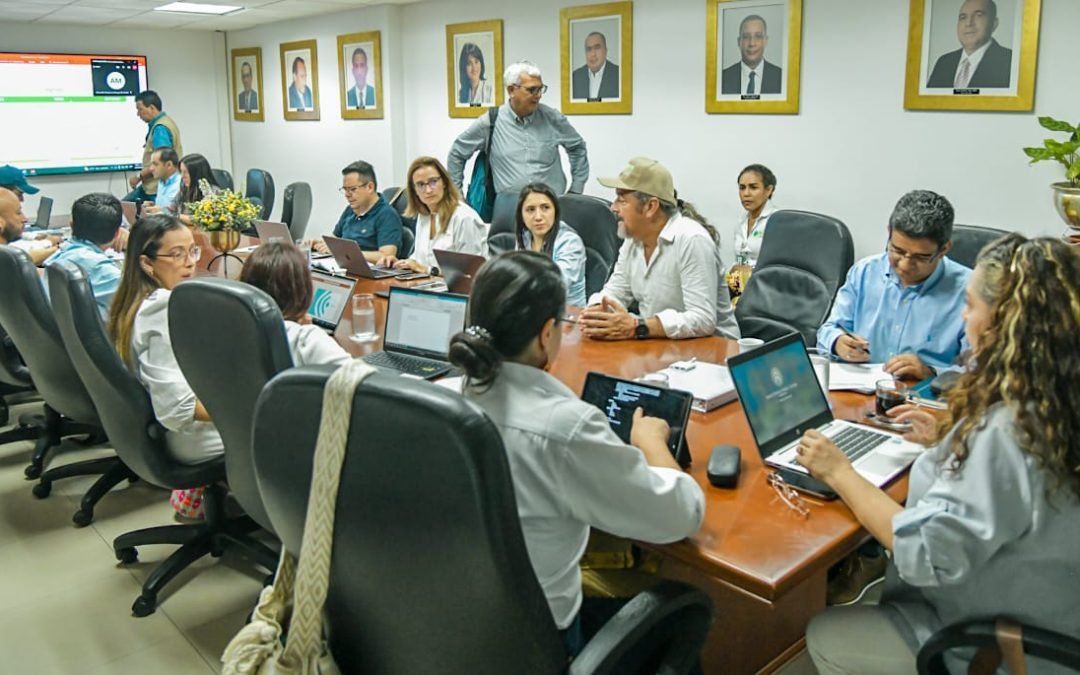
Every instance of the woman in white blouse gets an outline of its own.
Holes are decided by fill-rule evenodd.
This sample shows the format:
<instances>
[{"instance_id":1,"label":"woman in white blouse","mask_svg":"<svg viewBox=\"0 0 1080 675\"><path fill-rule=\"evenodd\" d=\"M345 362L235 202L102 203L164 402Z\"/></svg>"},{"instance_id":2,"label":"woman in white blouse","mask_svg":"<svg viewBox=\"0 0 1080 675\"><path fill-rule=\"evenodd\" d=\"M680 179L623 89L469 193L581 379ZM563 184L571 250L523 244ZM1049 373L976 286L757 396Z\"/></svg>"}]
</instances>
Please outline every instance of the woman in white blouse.
<instances>
[{"instance_id":1,"label":"woman in white blouse","mask_svg":"<svg viewBox=\"0 0 1080 675\"><path fill-rule=\"evenodd\" d=\"M311 323L308 311L312 301L313 289L307 257L295 246L290 243L276 241L262 244L246 260L241 271L240 280L262 290L272 297L280 309L285 322L285 331L294 366L313 365L341 365L352 358L334 339L321 328Z\"/></svg>"},{"instance_id":2,"label":"woman in white blouse","mask_svg":"<svg viewBox=\"0 0 1080 675\"><path fill-rule=\"evenodd\" d=\"M704 514L704 496L697 482L678 467L667 446L669 427L663 420L644 416L639 408L635 413L629 446L615 436L602 410L580 400L572 390L545 372L559 354L566 292L561 272L549 256L530 251L511 251L486 262L474 280L469 303L469 327L451 340L449 360L465 372L463 394L485 411L500 431L510 465L522 528L530 560L571 657L579 651L583 641L579 613L583 600L579 565L592 526L623 537L658 543L676 541L697 532Z\"/></svg>"},{"instance_id":3,"label":"woman in white blouse","mask_svg":"<svg viewBox=\"0 0 1080 675\"><path fill-rule=\"evenodd\" d=\"M439 160L431 157L419 157L410 165L406 185L408 204L405 216L417 218L414 250L410 258L403 260L390 256L380 259L378 265L393 266L421 273L437 273L437 263L433 250L439 249L485 256L488 227L474 210L463 200L460 192Z\"/></svg>"},{"instance_id":4,"label":"woman in white blouse","mask_svg":"<svg viewBox=\"0 0 1080 675\"><path fill-rule=\"evenodd\" d=\"M760 164L752 164L743 169L738 178L739 196L744 212L735 229L735 242L736 264L741 263L753 268L760 254L761 245L769 217L777 210L770 203L776 187L776 178L771 170Z\"/></svg>"},{"instance_id":5,"label":"woman in white blouse","mask_svg":"<svg viewBox=\"0 0 1080 675\"><path fill-rule=\"evenodd\" d=\"M935 631L958 622L1006 615L1022 623L1074 636L1080 635L1080 415L1080 355L1074 342L1080 333L1080 258L1061 241L1010 234L990 244L981 252L968 285L964 327L973 351L970 366L948 397L949 410L941 421L922 409L902 405L889 413L913 426L905 437L931 447L912 466L906 508L854 472L845 454L813 430L802 438L799 461L838 493L866 529L891 552L881 604L831 607L812 621L807 632L808 649L819 673L915 673L916 653ZM1031 658L1028 672L1058 672ZM951 672L966 672L953 655L947 662Z\"/></svg>"}]
</instances>

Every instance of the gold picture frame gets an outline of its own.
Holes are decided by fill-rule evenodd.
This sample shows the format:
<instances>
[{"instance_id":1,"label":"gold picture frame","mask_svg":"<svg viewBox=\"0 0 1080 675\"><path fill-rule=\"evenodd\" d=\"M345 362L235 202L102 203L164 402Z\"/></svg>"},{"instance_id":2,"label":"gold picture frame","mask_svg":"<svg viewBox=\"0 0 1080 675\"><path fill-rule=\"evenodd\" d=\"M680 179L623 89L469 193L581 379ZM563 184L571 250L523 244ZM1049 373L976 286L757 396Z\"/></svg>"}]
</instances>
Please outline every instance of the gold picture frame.
<instances>
[{"instance_id":1,"label":"gold picture frame","mask_svg":"<svg viewBox=\"0 0 1080 675\"><path fill-rule=\"evenodd\" d=\"M503 20L487 20L446 25L447 81L447 93L448 113L450 118L473 118L481 116L489 107L502 105L505 98L503 78ZM470 68L479 69L479 77L476 85L466 86Z\"/></svg>"},{"instance_id":2,"label":"gold picture frame","mask_svg":"<svg viewBox=\"0 0 1080 675\"><path fill-rule=\"evenodd\" d=\"M905 109L925 110L1029 111L1033 110L1041 5L1041 0L997 0L991 5L972 0L910 0L910 11L904 101ZM979 60L972 71L964 56L970 51Z\"/></svg>"},{"instance_id":3,"label":"gold picture frame","mask_svg":"<svg viewBox=\"0 0 1080 675\"><path fill-rule=\"evenodd\" d=\"M317 40L306 40L280 43L281 75L284 119L289 121L300 120L320 120L318 74ZM293 68L299 73L302 65L304 91L299 91L294 80Z\"/></svg>"},{"instance_id":4,"label":"gold picture frame","mask_svg":"<svg viewBox=\"0 0 1080 675\"><path fill-rule=\"evenodd\" d=\"M337 50L341 115L343 119L383 119L383 108L381 44L381 31L371 31L337 36ZM359 77L364 77L363 89L365 93L360 93L356 82Z\"/></svg>"},{"instance_id":5,"label":"gold picture frame","mask_svg":"<svg viewBox=\"0 0 1080 675\"><path fill-rule=\"evenodd\" d=\"M706 0L706 95L705 108L707 113L776 114L795 114L799 112L800 90L801 39L803 0L776 0L772 2L757 0ZM761 51L754 67L744 66L745 58L754 58L753 51Z\"/></svg>"},{"instance_id":6,"label":"gold picture frame","mask_svg":"<svg viewBox=\"0 0 1080 675\"><path fill-rule=\"evenodd\" d=\"M562 89L561 106L563 114L632 114L633 52L633 2L626 1L564 8L560 10L560 40ZM595 80L591 75L598 72L599 76Z\"/></svg>"},{"instance_id":7,"label":"gold picture frame","mask_svg":"<svg viewBox=\"0 0 1080 675\"><path fill-rule=\"evenodd\" d=\"M261 57L261 48L242 48L231 50L232 89L233 118L238 121L264 121L265 95ZM250 77L250 82L246 81Z\"/></svg>"}]
</instances>

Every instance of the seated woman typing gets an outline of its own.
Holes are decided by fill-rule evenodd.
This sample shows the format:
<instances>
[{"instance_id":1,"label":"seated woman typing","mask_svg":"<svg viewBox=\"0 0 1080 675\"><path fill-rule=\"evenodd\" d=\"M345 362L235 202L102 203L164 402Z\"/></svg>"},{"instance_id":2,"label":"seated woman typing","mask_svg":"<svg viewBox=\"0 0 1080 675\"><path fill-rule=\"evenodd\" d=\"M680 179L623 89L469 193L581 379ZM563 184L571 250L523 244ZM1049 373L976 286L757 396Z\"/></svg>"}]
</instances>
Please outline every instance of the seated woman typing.
<instances>
[{"instance_id":1,"label":"seated woman typing","mask_svg":"<svg viewBox=\"0 0 1080 675\"><path fill-rule=\"evenodd\" d=\"M402 260L394 256L383 257L377 263L382 266L393 266L421 273L437 273L437 263L433 251L439 249L485 256L487 226L480 217L462 198L460 192L439 160L431 157L418 157L409 167L406 185L408 205L404 216L417 218L414 249L410 258Z\"/></svg>"},{"instance_id":2,"label":"seated woman typing","mask_svg":"<svg viewBox=\"0 0 1080 675\"><path fill-rule=\"evenodd\" d=\"M520 194L516 215L515 235L518 249L530 250L542 253L553 259L561 271L566 288L568 304L583 308L586 303L585 273L586 253L582 239L574 230L561 220L558 201L550 187L541 183L526 185Z\"/></svg>"},{"instance_id":3,"label":"seated woman typing","mask_svg":"<svg viewBox=\"0 0 1080 675\"><path fill-rule=\"evenodd\" d=\"M291 356L295 366L312 365L341 365L352 358L330 335L320 328L311 324L307 311L312 301L313 287L306 255L290 243L274 241L262 245L249 255L241 270L240 280L260 289L272 297L282 312Z\"/></svg>"},{"instance_id":4,"label":"seated woman typing","mask_svg":"<svg viewBox=\"0 0 1080 675\"><path fill-rule=\"evenodd\" d=\"M168 317L169 298L176 285L193 276L201 251L194 241L192 232L173 216L157 214L140 218L130 232L122 276L111 306L106 327L121 358L126 362L149 393L156 418L167 431L166 444L176 460L183 463L196 464L224 453L223 443L205 408L195 395L178 366L171 344ZM181 515L196 516L201 514L198 493L177 491L173 499L174 506Z\"/></svg>"},{"instance_id":5,"label":"seated woman typing","mask_svg":"<svg viewBox=\"0 0 1080 675\"><path fill-rule=\"evenodd\" d=\"M681 471L667 448L668 426L663 420L643 416L641 409L635 412L631 435L633 445L625 445L610 428L604 412L580 400L569 388L545 372L560 351L565 292L561 271L549 257L529 251L513 251L494 258L482 267L474 282L469 302L469 328L451 339L449 360L465 372L463 394L483 409L500 430L509 460L524 537L532 564L571 656L582 646L579 612L583 603L579 561L585 549L591 525L616 535L652 542L672 542L697 532L704 514L704 496L697 482Z\"/></svg>"},{"instance_id":6,"label":"seated woman typing","mask_svg":"<svg viewBox=\"0 0 1080 675\"><path fill-rule=\"evenodd\" d=\"M972 348L972 363L948 398L949 411L940 423L925 410L902 405L889 413L913 426L907 437L931 447L912 466L906 508L854 472L844 454L816 431L807 432L801 443L799 461L843 498L861 524L892 553L880 606L831 607L812 621L807 632L808 648L819 673L914 673L917 651L937 629L962 621L1007 615L1020 622L1075 636L1080 634L1080 584L1076 583L1080 548L1080 419L1075 409L1080 397L1080 357L1074 343L1080 331L1080 258L1061 241L1010 234L988 245L980 254L966 292L965 331ZM953 673L966 670L947 660ZM1029 672L1044 672L1032 660Z\"/></svg>"}]
</instances>

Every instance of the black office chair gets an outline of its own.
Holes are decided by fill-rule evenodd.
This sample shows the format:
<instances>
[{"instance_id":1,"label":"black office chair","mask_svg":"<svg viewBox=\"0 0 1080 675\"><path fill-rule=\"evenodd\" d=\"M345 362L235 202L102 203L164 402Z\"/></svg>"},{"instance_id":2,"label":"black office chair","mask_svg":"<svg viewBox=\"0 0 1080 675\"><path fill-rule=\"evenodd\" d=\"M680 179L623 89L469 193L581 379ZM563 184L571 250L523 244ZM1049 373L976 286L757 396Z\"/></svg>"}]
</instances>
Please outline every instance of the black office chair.
<instances>
[{"instance_id":1,"label":"black office chair","mask_svg":"<svg viewBox=\"0 0 1080 675\"><path fill-rule=\"evenodd\" d=\"M520 526L508 461L497 428L473 405L449 390L377 372L357 388L337 503L327 611L332 652L343 672L389 675L420 673L558 673L567 671L566 653L527 554ZM324 389L332 367L293 368L272 379L260 396L255 419L254 463L263 502L284 545L295 554L300 546ZM661 662L651 672L684 673L696 662L711 620L711 600L701 592L681 584L664 584L638 597L605 626L569 668L571 673L611 673L630 647ZM401 435L401 421L408 421L408 435Z\"/></svg>"},{"instance_id":2,"label":"black office chair","mask_svg":"<svg viewBox=\"0 0 1080 675\"><path fill-rule=\"evenodd\" d=\"M622 241L618 237L617 219L611 211L609 202L596 197L569 193L559 197L560 216L562 221L569 225L582 238L586 251L586 294L590 295L602 289L617 259Z\"/></svg>"},{"instance_id":3,"label":"black office chair","mask_svg":"<svg viewBox=\"0 0 1080 675\"><path fill-rule=\"evenodd\" d=\"M408 197L407 193L403 188L397 187L390 187L383 190L381 193L386 202L397 211L402 222L403 227L415 235L416 221L416 217L407 217L405 214L408 204Z\"/></svg>"},{"instance_id":4,"label":"black office chair","mask_svg":"<svg viewBox=\"0 0 1080 675\"><path fill-rule=\"evenodd\" d=\"M211 171L217 183L218 187L228 190L234 190L234 184L232 176L230 172L224 169L213 168Z\"/></svg>"},{"instance_id":5,"label":"black office chair","mask_svg":"<svg viewBox=\"0 0 1080 675\"><path fill-rule=\"evenodd\" d=\"M816 345L816 331L827 317L838 289L843 284L854 259L853 241L848 229L840 220L821 214L791 210L780 210L770 217L756 266L736 307L735 314L743 336L760 338L768 341L792 332L800 332L808 346Z\"/></svg>"},{"instance_id":6,"label":"black office chair","mask_svg":"<svg viewBox=\"0 0 1080 675\"><path fill-rule=\"evenodd\" d=\"M27 393L34 391L33 383L29 371L7 333L0 327L0 426L6 426L10 420L10 412L6 396ZM42 433L44 418L40 415L22 415L16 427L0 434L0 445L17 441L37 439Z\"/></svg>"},{"instance_id":7,"label":"black office chair","mask_svg":"<svg viewBox=\"0 0 1080 675\"><path fill-rule=\"evenodd\" d=\"M257 527L249 518L226 519L224 512L225 461L222 456L193 465L176 462L168 449L165 429L158 423L148 394L134 375L121 361L102 325L90 287L81 269L67 262L50 265L47 274L58 325L73 362L101 414L101 420L118 454L136 475L150 483L171 490L208 486L203 499L205 519L202 523L152 527L122 534L114 540L114 551L119 561L129 564L137 560L137 547L152 544L180 544L178 548L151 572L131 610L137 617L155 612L159 593L176 575L206 554L220 556L226 547L237 545L270 571L277 562L274 553L245 535Z\"/></svg>"},{"instance_id":8,"label":"black office chair","mask_svg":"<svg viewBox=\"0 0 1080 675\"><path fill-rule=\"evenodd\" d=\"M519 197L516 192L505 192L496 194L489 231L489 238L494 235L506 232L511 234L515 232L517 203Z\"/></svg>"},{"instance_id":9,"label":"black office chair","mask_svg":"<svg viewBox=\"0 0 1080 675\"><path fill-rule=\"evenodd\" d=\"M287 225L294 241L299 241L304 237L308 224L313 205L312 192L310 184L306 182L293 182L286 187L283 195L282 222Z\"/></svg>"},{"instance_id":10,"label":"black office chair","mask_svg":"<svg viewBox=\"0 0 1080 675\"><path fill-rule=\"evenodd\" d=\"M48 451L61 443L63 437L78 434L88 434L91 441L104 440L104 433L94 404L74 367L59 333L50 303L45 296L37 270L26 253L13 247L0 246L0 285L8 297L0 306L0 323L10 336L30 371L35 385L45 402L45 418L42 434L37 440L31 462L24 472L27 478L39 478L32 492L38 499L49 496L54 481L70 477L101 474L99 478L83 496L79 509L73 516L74 525L81 527L91 523L95 505L113 486L134 476L116 456L71 463L42 471Z\"/></svg>"},{"instance_id":11,"label":"black office chair","mask_svg":"<svg viewBox=\"0 0 1080 675\"><path fill-rule=\"evenodd\" d=\"M410 257L414 249L415 243L414 233L409 228L402 226L402 246L396 257L400 259L406 259Z\"/></svg>"},{"instance_id":12,"label":"black office chair","mask_svg":"<svg viewBox=\"0 0 1080 675\"><path fill-rule=\"evenodd\" d=\"M1004 230L987 227L955 224L953 228L952 241L952 247L946 256L965 266L973 269L979 253L987 244L1009 233Z\"/></svg>"},{"instance_id":13,"label":"black office chair","mask_svg":"<svg viewBox=\"0 0 1080 675\"><path fill-rule=\"evenodd\" d=\"M265 383L277 373L293 366L280 309L266 293L247 284L220 278L205 277L186 281L174 290L169 302L169 323L177 328L171 331L173 348L179 365L192 389L210 414L224 442L226 468L230 490L248 515L265 528L270 529L270 522L259 494L252 465L252 430L256 401Z\"/></svg>"},{"instance_id":14,"label":"black office chair","mask_svg":"<svg viewBox=\"0 0 1080 675\"><path fill-rule=\"evenodd\" d=\"M492 257L508 251L514 250L517 244L516 239L514 234L509 232L501 232L494 234L489 234L488 241L488 256Z\"/></svg>"},{"instance_id":15,"label":"black office chair","mask_svg":"<svg viewBox=\"0 0 1080 675\"><path fill-rule=\"evenodd\" d=\"M259 219L268 220L271 214L275 199L274 181L270 173L264 170L252 168L247 171L246 178L245 196L261 209Z\"/></svg>"},{"instance_id":16,"label":"black office chair","mask_svg":"<svg viewBox=\"0 0 1080 675\"><path fill-rule=\"evenodd\" d=\"M952 625L939 630L922 646L917 655L917 667L919 675L948 675L950 671L945 662L946 653L959 648L977 649L987 647L993 648L993 661L1000 663L1000 653L997 647L997 626L994 621L976 620ZM1036 627L1018 625L1022 632L1023 650L1026 655L1059 664L1075 672L1080 672L1080 639Z\"/></svg>"}]
</instances>

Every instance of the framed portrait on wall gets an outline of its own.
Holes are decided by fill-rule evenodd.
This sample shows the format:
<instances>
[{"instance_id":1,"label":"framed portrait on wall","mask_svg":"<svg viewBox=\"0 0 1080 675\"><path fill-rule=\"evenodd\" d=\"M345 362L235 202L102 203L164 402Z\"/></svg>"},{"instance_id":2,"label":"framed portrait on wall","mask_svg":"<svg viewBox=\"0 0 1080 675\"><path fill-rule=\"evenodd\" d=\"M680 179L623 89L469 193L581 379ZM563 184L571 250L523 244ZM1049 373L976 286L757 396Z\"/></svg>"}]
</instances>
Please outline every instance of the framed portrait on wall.
<instances>
[{"instance_id":1,"label":"framed portrait on wall","mask_svg":"<svg viewBox=\"0 0 1080 675\"><path fill-rule=\"evenodd\" d=\"M337 44L341 114L343 119L383 119L383 107L381 65L381 35L379 31L341 35L337 37Z\"/></svg>"},{"instance_id":2,"label":"framed portrait on wall","mask_svg":"<svg viewBox=\"0 0 1080 675\"><path fill-rule=\"evenodd\" d=\"M490 20L446 25L448 102L449 117L463 118L478 117L491 107L500 105L504 102L503 69L502 20Z\"/></svg>"},{"instance_id":3,"label":"framed portrait on wall","mask_svg":"<svg viewBox=\"0 0 1080 675\"><path fill-rule=\"evenodd\" d=\"M1031 111L1033 107L1041 0L911 0L905 85L905 109L1009 111Z\"/></svg>"},{"instance_id":4,"label":"framed portrait on wall","mask_svg":"<svg viewBox=\"0 0 1080 675\"><path fill-rule=\"evenodd\" d=\"M796 114L799 110L802 10L802 0L707 0L706 33L706 111L710 113L753 113Z\"/></svg>"},{"instance_id":5,"label":"framed portrait on wall","mask_svg":"<svg viewBox=\"0 0 1080 675\"><path fill-rule=\"evenodd\" d=\"M280 43L281 70L284 117L287 120L319 120L319 101L317 51L317 45L315 40Z\"/></svg>"},{"instance_id":6,"label":"framed portrait on wall","mask_svg":"<svg viewBox=\"0 0 1080 675\"><path fill-rule=\"evenodd\" d=\"M241 121L264 121L264 113L262 96L264 92L261 59L261 48L231 49L234 119Z\"/></svg>"},{"instance_id":7,"label":"framed portrait on wall","mask_svg":"<svg viewBox=\"0 0 1080 675\"><path fill-rule=\"evenodd\" d=\"M604 4L564 8L560 10L561 75L563 84L561 106L564 114L632 114L632 2L616 2Z\"/></svg>"}]
</instances>

